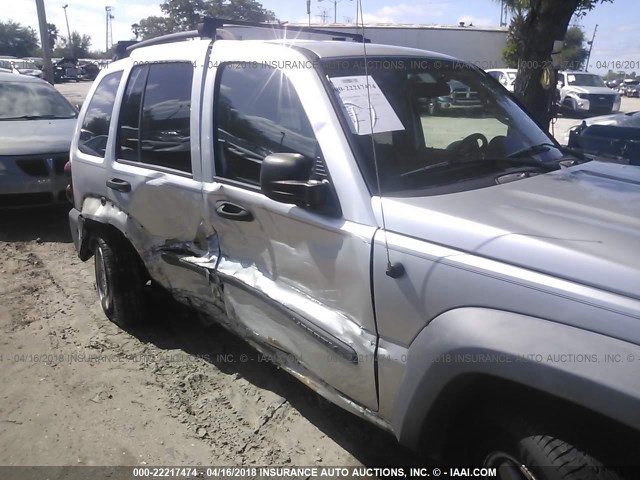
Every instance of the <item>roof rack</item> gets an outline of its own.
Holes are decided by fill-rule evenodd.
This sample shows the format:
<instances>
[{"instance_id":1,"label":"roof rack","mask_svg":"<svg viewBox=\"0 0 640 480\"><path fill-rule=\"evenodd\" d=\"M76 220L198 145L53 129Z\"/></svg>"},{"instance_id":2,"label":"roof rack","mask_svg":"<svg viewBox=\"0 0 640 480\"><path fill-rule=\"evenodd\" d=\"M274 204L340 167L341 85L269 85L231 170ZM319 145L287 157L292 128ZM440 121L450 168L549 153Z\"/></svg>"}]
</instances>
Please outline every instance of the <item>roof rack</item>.
<instances>
[{"instance_id":1,"label":"roof rack","mask_svg":"<svg viewBox=\"0 0 640 480\"><path fill-rule=\"evenodd\" d=\"M298 26L288 26L285 22L284 24L276 23L265 23L223 19L212 17L203 17L202 21L198 26L198 30L204 37L215 38L216 30L225 26L245 26L287 31L300 32L326 35L330 35L349 38L356 42L368 41L360 34L356 34L337 31L327 30L312 27Z\"/></svg>"},{"instance_id":2,"label":"roof rack","mask_svg":"<svg viewBox=\"0 0 640 480\"><path fill-rule=\"evenodd\" d=\"M333 36L343 38L350 38L353 42L367 43L371 42L361 34L357 34L302 26L288 26L287 24L251 22L247 21L223 19L214 17L203 17L196 30L173 33L135 43L126 47L127 56L132 50L148 46L169 43L194 38L210 38L215 40L220 30L227 26L242 26L262 28L274 30L299 32Z\"/></svg>"}]
</instances>

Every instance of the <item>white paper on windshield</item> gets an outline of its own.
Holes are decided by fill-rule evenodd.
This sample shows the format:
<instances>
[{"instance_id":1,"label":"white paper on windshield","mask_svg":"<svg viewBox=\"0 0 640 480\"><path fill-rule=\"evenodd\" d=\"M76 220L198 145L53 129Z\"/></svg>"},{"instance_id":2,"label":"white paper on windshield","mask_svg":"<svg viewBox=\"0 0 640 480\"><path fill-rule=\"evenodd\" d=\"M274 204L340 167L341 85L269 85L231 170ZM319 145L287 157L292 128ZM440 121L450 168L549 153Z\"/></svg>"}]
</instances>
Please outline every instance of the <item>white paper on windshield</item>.
<instances>
[{"instance_id":1,"label":"white paper on windshield","mask_svg":"<svg viewBox=\"0 0 640 480\"><path fill-rule=\"evenodd\" d=\"M568 82L574 82L576 80L575 75L568 75Z\"/></svg>"},{"instance_id":2,"label":"white paper on windshield","mask_svg":"<svg viewBox=\"0 0 640 480\"><path fill-rule=\"evenodd\" d=\"M358 135L404 130L403 125L382 91L371 76L349 76L345 77L330 78L350 121L351 131ZM367 95L367 86L369 90L369 95Z\"/></svg>"}]
</instances>

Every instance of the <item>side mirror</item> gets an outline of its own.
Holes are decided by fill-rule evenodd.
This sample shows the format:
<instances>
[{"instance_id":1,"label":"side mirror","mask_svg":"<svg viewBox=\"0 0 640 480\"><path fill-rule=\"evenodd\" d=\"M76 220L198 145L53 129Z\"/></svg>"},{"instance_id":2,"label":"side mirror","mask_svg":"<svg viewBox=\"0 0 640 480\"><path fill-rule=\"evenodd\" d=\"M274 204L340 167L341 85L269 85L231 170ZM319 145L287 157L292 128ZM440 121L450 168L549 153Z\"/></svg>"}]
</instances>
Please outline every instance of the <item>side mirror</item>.
<instances>
[{"instance_id":1,"label":"side mirror","mask_svg":"<svg viewBox=\"0 0 640 480\"><path fill-rule=\"evenodd\" d=\"M300 154L288 153L277 153L266 156L261 164L260 183L262 191L267 197L279 202L291 204L312 209L320 209L325 203L327 196L329 184L325 182L310 179L313 170L314 160Z\"/></svg>"}]
</instances>

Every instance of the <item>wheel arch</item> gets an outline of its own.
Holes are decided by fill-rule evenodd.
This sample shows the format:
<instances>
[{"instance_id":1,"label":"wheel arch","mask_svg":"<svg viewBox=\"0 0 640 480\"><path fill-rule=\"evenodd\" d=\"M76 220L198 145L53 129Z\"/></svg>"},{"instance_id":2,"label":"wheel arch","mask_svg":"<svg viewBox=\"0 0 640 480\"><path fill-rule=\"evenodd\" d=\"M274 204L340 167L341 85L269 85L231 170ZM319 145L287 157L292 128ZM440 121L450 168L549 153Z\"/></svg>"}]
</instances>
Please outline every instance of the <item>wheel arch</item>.
<instances>
[{"instance_id":1,"label":"wheel arch","mask_svg":"<svg viewBox=\"0 0 640 480\"><path fill-rule=\"evenodd\" d=\"M408 350L405 374L394 403L392 424L399 441L413 448L426 447L438 453L446 446L447 431L470 405L495 399L493 392L501 389L509 391L508 401L515 402L520 398L538 398L542 404L565 405L606 418L640 432L640 381L634 373L635 365L631 363L604 363L605 355L635 356L640 359L640 346L565 325L512 313L478 308L467 308L448 311L432 321L416 338ZM593 355L590 362L554 362L554 355L568 354L568 348L577 355ZM538 357L527 359L530 354L542 356L542 361Z\"/></svg>"},{"instance_id":2,"label":"wheel arch","mask_svg":"<svg viewBox=\"0 0 640 480\"><path fill-rule=\"evenodd\" d=\"M135 256L143 270L148 275L146 267L140 253L141 249L129 231L130 218L128 214L120 209L113 203L103 198L87 197L83 202L82 209L79 213L77 222L78 228L77 250L80 258L85 261L93 256L93 244L95 237L100 235L113 237L128 247Z\"/></svg>"}]
</instances>

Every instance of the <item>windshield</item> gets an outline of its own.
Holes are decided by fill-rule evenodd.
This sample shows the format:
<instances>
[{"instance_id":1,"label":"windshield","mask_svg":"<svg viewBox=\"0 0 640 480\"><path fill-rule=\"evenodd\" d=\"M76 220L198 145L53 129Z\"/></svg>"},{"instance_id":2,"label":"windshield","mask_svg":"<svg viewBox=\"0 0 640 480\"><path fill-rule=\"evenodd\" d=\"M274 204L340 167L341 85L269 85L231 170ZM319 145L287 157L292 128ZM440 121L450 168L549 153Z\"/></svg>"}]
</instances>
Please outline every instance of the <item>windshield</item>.
<instances>
[{"instance_id":1,"label":"windshield","mask_svg":"<svg viewBox=\"0 0 640 480\"><path fill-rule=\"evenodd\" d=\"M579 86L586 86L603 87L607 87L601 77L591 74L567 74L568 85Z\"/></svg>"},{"instance_id":2,"label":"windshield","mask_svg":"<svg viewBox=\"0 0 640 480\"><path fill-rule=\"evenodd\" d=\"M515 102L512 96L473 66L458 62L428 59L384 59L374 57L369 59L368 80L361 59L327 60L323 64L355 149L359 164L372 192L378 192L371 134L373 122L373 139L382 192L389 195L427 195L497 185L496 178L525 165L530 169L563 157L554 142Z\"/></svg>"},{"instance_id":3,"label":"windshield","mask_svg":"<svg viewBox=\"0 0 640 480\"><path fill-rule=\"evenodd\" d=\"M0 82L0 120L23 119L36 119L40 117L49 118L75 118L77 113L70 103L59 93L45 82L10 82Z\"/></svg>"},{"instance_id":4,"label":"windshield","mask_svg":"<svg viewBox=\"0 0 640 480\"><path fill-rule=\"evenodd\" d=\"M506 72L507 75L510 81L515 81L517 73L518 72Z\"/></svg>"}]
</instances>

